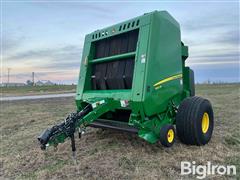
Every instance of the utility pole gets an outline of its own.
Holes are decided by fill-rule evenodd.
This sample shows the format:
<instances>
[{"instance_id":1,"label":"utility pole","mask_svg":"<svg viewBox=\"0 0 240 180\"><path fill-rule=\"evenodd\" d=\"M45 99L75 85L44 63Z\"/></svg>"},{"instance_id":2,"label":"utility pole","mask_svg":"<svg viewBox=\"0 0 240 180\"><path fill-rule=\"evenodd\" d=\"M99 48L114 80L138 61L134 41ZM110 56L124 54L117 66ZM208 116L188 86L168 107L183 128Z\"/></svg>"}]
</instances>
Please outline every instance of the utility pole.
<instances>
[{"instance_id":1,"label":"utility pole","mask_svg":"<svg viewBox=\"0 0 240 180\"><path fill-rule=\"evenodd\" d=\"M34 86L34 72L32 72L32 86Z\"/></svg>"},{"instance_id":2,"label":"utility pole","mask_svg":"<svg viewBox=\"0 0 240 180\"><path fill-rule=\"evenodd\" d=\"M8 68L8 73L7 86L9 86L10 82L10 72L11 68Z\"/></svg>"}]
</instances>

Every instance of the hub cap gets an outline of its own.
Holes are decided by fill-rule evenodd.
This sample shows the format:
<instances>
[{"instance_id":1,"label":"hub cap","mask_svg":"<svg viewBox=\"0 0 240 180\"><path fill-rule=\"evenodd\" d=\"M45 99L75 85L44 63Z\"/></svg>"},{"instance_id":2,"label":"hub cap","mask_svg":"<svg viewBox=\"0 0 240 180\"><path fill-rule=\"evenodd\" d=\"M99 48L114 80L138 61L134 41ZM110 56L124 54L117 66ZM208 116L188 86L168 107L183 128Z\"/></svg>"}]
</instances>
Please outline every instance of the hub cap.
<instances>
[{"instance_id":1,"label":"hub cap","mask_svg":"<svg viewBox=\"0 0 240 180\"><path fill-rule=\"evenodd\" d=\"M208 113L205 112L203 115L202 120L202 132L205 133L208 131L209 127L209 117Z\"/></svg>"},{"instance_id":2,"label":"hub cap","mask_svg":"<svg viewBox=\"0 0 240 180\"><path fill-rule=\"evenodd\" d=\"M174 137L174 132L171 128L168 132L167 137L168 142L171 143L173 141Z\"/></svg>"}]
</instances>

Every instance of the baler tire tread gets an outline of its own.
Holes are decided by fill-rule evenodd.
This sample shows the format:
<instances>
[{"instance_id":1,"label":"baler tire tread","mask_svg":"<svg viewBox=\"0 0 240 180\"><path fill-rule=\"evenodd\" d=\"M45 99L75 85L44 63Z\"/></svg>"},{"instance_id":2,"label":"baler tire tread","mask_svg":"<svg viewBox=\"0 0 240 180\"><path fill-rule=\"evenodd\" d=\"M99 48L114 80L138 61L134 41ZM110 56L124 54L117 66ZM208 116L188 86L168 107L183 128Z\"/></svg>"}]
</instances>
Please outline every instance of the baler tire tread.
<instances>
[{"instance_id":1,"label":"baler tire tread","mask_svg":"<svg viewBox=\"0 0 240 180\"><path fill-rule=\"evenodd\" d=\"M213 119L213 112L211 104L208 100L200 97L195 96L193 97L189 97L182 101L182 102L179 107L178 112L176 116L176 126L177 134L179 138L183 143L191 145L203 145L207 143L211 138L214 124ZM210 119L209 120L210 122L208 131L205 133L203 133L201 128L202 119L203 115L206 111L209 115Z\"/></svg>"}]
</instances>

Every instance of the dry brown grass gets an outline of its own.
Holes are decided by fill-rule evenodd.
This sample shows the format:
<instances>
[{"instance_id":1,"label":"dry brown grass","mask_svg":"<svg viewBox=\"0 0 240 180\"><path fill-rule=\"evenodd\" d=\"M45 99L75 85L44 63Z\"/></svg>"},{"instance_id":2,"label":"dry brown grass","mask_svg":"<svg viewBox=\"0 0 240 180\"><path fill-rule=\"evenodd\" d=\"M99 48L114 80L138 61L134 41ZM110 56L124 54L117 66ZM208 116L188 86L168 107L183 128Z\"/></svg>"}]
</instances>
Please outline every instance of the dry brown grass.
<instances>
[{"instance_id":1,"label":"dry brown grass","mask_svg":"<svg viewBox=\"0 0 240 180\"><path fill-rule=\"evenodd\" d=\"M45 152L40 151L36 138L43 129L54 124L64 118L67 114L75 109L74 98L62 98L28 101L5 102L1 104L1 162L1 175L3 178L20 179L114 179L188 179L195 178L192 176L180 176L180 161L196 161L197 164L205 164L210 161L214 164L233 164L237 165L237 172L239 178L240 156L240 135L239 128L240 106L239 101L240 85L202 85L197 87L197 94L207 98L212 102L215 114L215 129L212 139L209 144L201 147L193 146L187 146L177 141L172 148L165 148L158 144L151 145L134 135L109 130L93 129L89 129L82 139L76 141L78 165L74 164L71 158L71 153L70 142L68 141L60 145L57 150L50 148ZM220 179L227 179L227 176L223 177L209 177L209 178Z\"/></svg>"}]
</instances>

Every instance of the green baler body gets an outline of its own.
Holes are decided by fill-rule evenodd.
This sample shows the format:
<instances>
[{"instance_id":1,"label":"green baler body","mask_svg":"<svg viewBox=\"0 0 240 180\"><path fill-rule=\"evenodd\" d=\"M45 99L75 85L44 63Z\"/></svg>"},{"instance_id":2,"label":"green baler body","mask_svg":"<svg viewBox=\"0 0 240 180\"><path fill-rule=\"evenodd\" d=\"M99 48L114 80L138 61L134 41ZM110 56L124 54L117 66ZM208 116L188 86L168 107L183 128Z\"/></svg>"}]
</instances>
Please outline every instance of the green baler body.
<instances>
[{"instance_id":1,"label":"green baler body","mask_svg":"<svg viewBox=\"0 0 240 180\"><path fill-rule=\"evenodd\" d=\"M135 18L94 32L86 35L83 51L78 84L77 89L76 102L78 110L82 110L87 103L92 103L103 100L110 100L121 105L109 110L113 112L117 110L127 111L131 113L127 121L121 122L137 128L138 128L138 135L148 141L153 143L158 140L161 127L165 124L175 124L176 109L182 100L191 94L191 89L189 73L190 69L185 66L185 61L188 56L188 48L181 41L180 27L177 21L166 11L155 11ZM93 67L97 64L106 63L116 61L123 61L127 59L133 59L134 63L131 88L112 88L101 89L93 88ZM119 53L109 56L96 58L96 42L123 34L129 32L138 32L136 47L133 52ZM123 101L129 103L125 106L118 102ZM105 109L105 114L107 113Z\"/></svg>"}]
</instances>

